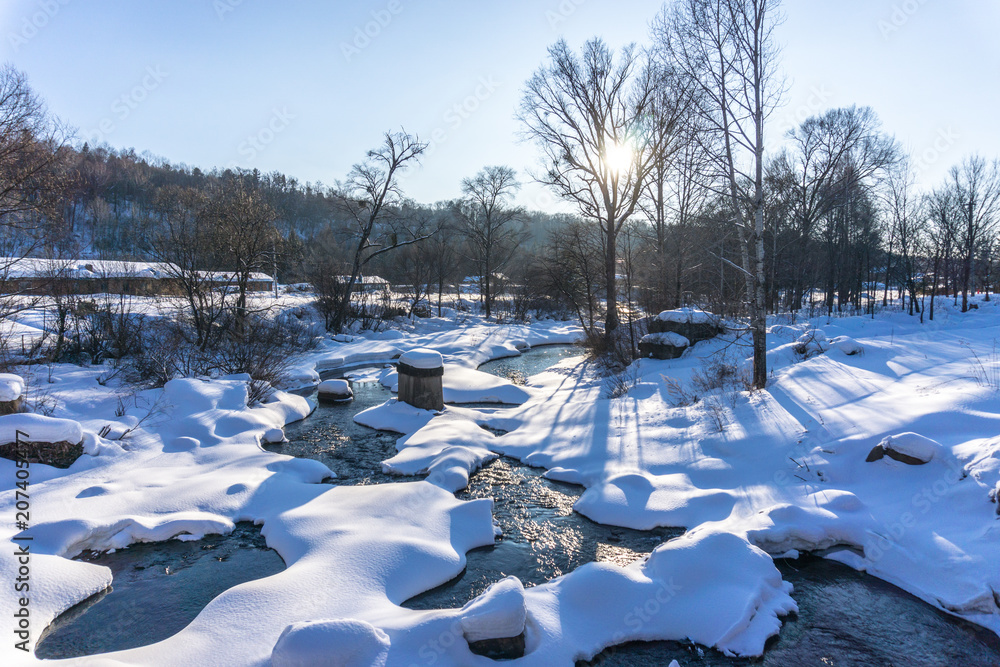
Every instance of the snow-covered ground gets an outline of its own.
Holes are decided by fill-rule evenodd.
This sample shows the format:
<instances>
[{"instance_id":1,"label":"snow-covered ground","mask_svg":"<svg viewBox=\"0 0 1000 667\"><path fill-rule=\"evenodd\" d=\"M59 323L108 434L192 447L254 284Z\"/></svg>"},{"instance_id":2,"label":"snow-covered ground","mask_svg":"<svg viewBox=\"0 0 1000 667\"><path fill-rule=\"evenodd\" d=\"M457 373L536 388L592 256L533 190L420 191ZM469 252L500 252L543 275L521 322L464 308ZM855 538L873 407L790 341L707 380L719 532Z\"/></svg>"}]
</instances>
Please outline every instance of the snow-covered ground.
<instances>
[{"instance_id":1,"label":"snow-covered ground","mask_svg":"<svg viewBox=\"0 0 1000 667\"><path fill-rule=\"evenodd\" d=\"M1000 632L1000 520L995 502L1000 485L1000 390L988 381L1000 332L1000 311L993 302L963 316L939 305L937 322L924 324L900 314L774 325L769 343L773 379L767 390L753 394L692 382L715 352L739 359L750 354L730 339L702 342L674 361L643 360L632 367L629 392L616 398L584 358L569 359L520 388L474 370L481 363L531 346L575 340L578 327L549 321L526 326L461 325L436 318L399 330L325 343L299 360L292 375L297 385L315 384L320 371L352 365L381 364L412 348L433 348L444 355L446 400L520 403L491 413L449 405L439 416L391 402L360 415L358 420L404 433L386 469L403 474L430 472L427 481L344 488L317 483L335 473L316 461L274 455L259 446L266 432L307 415L308 404L295 394L278 392L265 406L248 407L245 379L177 380L140 396L120 418L116 394L95 381L102 369L55 366L48 387L59 418L79 421L92 446L68 471L31 466L31 640L60 612L111 583L108 569L68 559L84 549L120 548L134 541L185 539L231 530L235 521L255 520L288 567L279 574L237 586L220 595L181 633L150 646L71 663L266 665L289 664L318 654L350 665L493 665L469 652L467 640L482 637L482 628L526 625L527 655L513 664L565 665L631 639L687 639L737 655L757 655L794 605L794 593L775 567L771 557L815 550L899 585L934 605ZM412 611L399 603L460 574L468 550L494 542L490 501L461 502L452 495L484 461L501 453L547 469L547 476L587 487L575 509L600 522L632 527L683 526L690 530L630 567L593 563L533 589L506 581L460 610ZM0 458L0 535L13 545L16 467ZM890 458L864 461L877 445L930 460L917 467ZM34 662L8 640L0 649L3 665ZM108 424L112 438L150 415L122 442L96 436ZM0 551L0 569L16 572L14 548ZM18 602L3 594L0 615L12 619ZM395 373L373 370L390 387Z\"/></svg>"}]
</instances>

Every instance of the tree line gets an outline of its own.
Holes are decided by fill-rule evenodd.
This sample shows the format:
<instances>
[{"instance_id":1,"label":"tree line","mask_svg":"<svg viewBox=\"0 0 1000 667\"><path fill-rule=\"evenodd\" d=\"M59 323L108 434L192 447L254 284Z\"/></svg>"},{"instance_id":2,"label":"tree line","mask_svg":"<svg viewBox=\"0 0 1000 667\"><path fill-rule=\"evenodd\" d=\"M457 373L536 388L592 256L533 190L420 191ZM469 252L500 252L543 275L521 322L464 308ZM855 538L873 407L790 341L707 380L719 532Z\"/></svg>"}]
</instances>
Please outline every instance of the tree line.
<instances>
[{"instance_id":1,"label":"tree line","mask_svg":"<svg viewBox=\"0 0 1000 667\"><path fill-rule=\"evenodd\" d=\"M596 37L576 49L560 40L523 88L517 116L542 159L537 173L519 174L507 165L489 165L463 180L459 199L427 205L412 201L400 188L400 174L417 164L428 145L404 130L390 132L334 185L302 183L283 174L238 170L202 170L106 146L73 145L69 131L48 113L21 73L8 66L0 72L0 232L7 271L21 256L84 256L168 261L183 287L194 344L206 349L231 326L238 332L253 312L245 287L253 272L276 273L282 283L308 282L316 292L315 307L330 331L339 332L393 315L440 315L468 304L457 285L475 275L482 314L491 319L523 319L542 312L576 317L600 348L636 347L637 324L658 310L696 304L744 321L753 341L754 387L765 385L767 314L783 312L869 313L897 302L913 315L933 319L936 299L946 295L967 311L975 292L994 288L1000 197L1000 163L979 155L967 156L930 192L917 191L915 164L870 108L854 106L824 110L780 136L767 125L785 93L773 32L781 19L777 0L671 0L651 22L649 44L615 49ZM542 183L575 211L562 216L529 211L516 203L525 178ZM380 274L408 295L405 308L365 292L364 278ZM231 299L204 284L205 270L229 271L235 278Z\"/></svg>"}]
</instances>

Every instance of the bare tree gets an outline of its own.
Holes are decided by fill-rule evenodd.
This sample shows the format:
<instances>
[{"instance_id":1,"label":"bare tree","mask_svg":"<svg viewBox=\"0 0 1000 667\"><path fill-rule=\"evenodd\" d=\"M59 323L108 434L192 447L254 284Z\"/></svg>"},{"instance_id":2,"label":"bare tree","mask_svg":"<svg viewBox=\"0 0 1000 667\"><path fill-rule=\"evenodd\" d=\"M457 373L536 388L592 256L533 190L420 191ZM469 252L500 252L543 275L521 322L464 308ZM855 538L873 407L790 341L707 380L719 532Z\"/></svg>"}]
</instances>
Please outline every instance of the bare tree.
<instances>
[{"instance_id":1,"label":"bare tree","mask_svg":"<svg viewBox=\"0 0 1000 667\"><path fill-rule=\"evenodd\" d=\"M233 291L231 285L219 285L205 268L215 266L219 261L219 243L217 229L202 213L207 204L204 194L193 190L168 185L157 192L155 206L159 223L148 244L148 253L162 264L169 277L179 286L187 305L195 332L197 348L205 352L215 340L217 331L216 326L226 311Z\"/></svg>"},{"instance_id":2,"label":"bare tree","mask_svg":"<svg viewBox=\"0 0 1000 667\"><path fill-rule=\"evenodd\" d=\"M62 212L62 204L68 188L68 175L65 169L68 133L48 112L43 102L30 87L24 74L9 65L0 67L0 259L0 289L9 296L0 303L0 318L6 317L19 309L30 306L30 300L22 299L12 281L16 276L16 264L42 245L51 222L59 218Z\"/></svg>"},{"instance_id":3,"label":"bare tree","mask_svg":"<svg viewBox=\"0 0 1000 667\"><path fill-rule=\"evenodd\" d=\"M485 315L487 319L491 317L496 293L495 283L499 273L506 269L526 235L523 223L524 208L512 206L512 199L520 187L514 170L505 166L490 166L483 168L474 178L467 178L462 181L462 191L465 197L457 203L456 210L463 233L467 239L471 257L477 268Z\"/></svg>"},{"instance_id":4,"label":"bare tree","mask_svg":"<svg viewBox=\"0 0 1000 667\"><path fill-rule=\"evenodd\" d=\"M265 200L260 190L251 183L247 174L226 179L210 199L202 214L219 246L218 250L220 263L216 266L202 268L223 268L229 273L224 281L233 285L235 292L235 301L233 305L234 322L237 335L243 333L243 326L248 314L248 286L254 273L273 267L275 250L279 239L275 223L277 216L274 210Z\"/></svg>"},{"instance_id":5,"label":"bare tree","mask_svg":"<svg viewBox=\"0 0 1000 667\"><path fill-rule=\"evenodd\" d=\"M923 318L922 310L918 303L918 291L915 277L916 269L915 265L916 255L922 243L928 217L923 209L924 202L913 193L915 176L907 160L899 163L889 171L885 189L885 197L889 220L892 227L892 235L899 247L900 258L897 274L904 289L909 292L909 314L913 315L917 310Z\"/></svg>"},{"instance_id":6,"label":"bare tree","mask_svg":"<svg viewBox=\"0 0 1000 667\"><path fill-rule=\"evenodd\" d=\"M542 273L546 292L558 296L572 307L589 338L597 337L596 322L598 315L598 300L605 276L601 259L603 242L596 227L574 219L563 226L550 231Z\"/></svg>"},{"instance_id":7,"label":"bare tree","mask_svg":"<svg viewBox=\"0 0 1000 667\"><path fill-rule=\"evenodd\" d=\"M608 343L619 324L616 283L617 267L617 237L623 225L636 210L645 184L663 147L664 132L651 131L650 122L674 124L681 113L667 115L664 109L653 122L650 117L664 74L659 68L645 63L633 46L626 47L618 55L599 38L586 42L579 56L572 52L564 40L549 47L549 62L536 72L525 87L518 116L526 129L526 134L542 149L545 171L535 179L553 189L559 197L573 204L585 220L596 222L602 233L606 297L605 338Z\"/></svg>"},{"instance_id":8,"label":"bare tree","mask_svg":"<svg viewBox=\"0 0 1000 667\"><path fill-rule=\"evenodd\" d=\"M820 221L840 205L844 194L874 175L898 162L900 153L896 141L881 132L879 120L873 110L867 107L849 107L829 110L823 114L809 118L798 127L789 131L790 148L776 159L770 170L785 186L785 195L788 199L791 228L795 238L791 241L796 274L790 306L796 311L800 306L803 292L807 287L805 277L809 265L807 247Z\"/></svg>"},{"instance_id":9,"label":"bare tree","mask_svg":"<svg viewBox=\"0 0 1000 667\"><path fill-rule=\"evenodd\" d=\"M961 272L962 312L969 309L969 294L974 274L974 262L976 253L1000 222L1000 159L989 162L981 156L975 155L964 160L961 165L953 167L949 176L949 184L954 200L954 211L958 218L958 249L961 254Z\"/></svg>"},{"instance_id":10,"label":"bare tree","mask_svg":"<svg viewBox=\"0 0 1000 667\"><path fill-rule=\"evenodd\" d=\"M766 387L766 314L764 220L765 121L779 103L782 91L776 70L778 54L773 34L777 21L778 0L678 0L671 11L665 10L658 33L660 43L675 64L697 87L696 108L709 136L717 141L704 142L716 181L727 195L740 240L742 265L736 267L744 274L753 342L753 387Z\"/></svg>"},{"instance_id":11,"label":"bare tree","mask_svg":"<svg viewBox=\"0 0 1000 667\"><path fill-rule=\"evenodd\" d=\"M423 240L427 236L401 237L394 211L403 203L403 197L399 184L399 174L412 161L417 160L428 146L405 132L393 133L384 134L383 146L368 152L366 161L355 165L337 193L339 208L354 224L355 242L350 271L347 282L338 298L339 302L331 322L331 329L340 332L349 318L352 294L365 266L377 257L398 248Z\"/></svg>"}]
</instances>

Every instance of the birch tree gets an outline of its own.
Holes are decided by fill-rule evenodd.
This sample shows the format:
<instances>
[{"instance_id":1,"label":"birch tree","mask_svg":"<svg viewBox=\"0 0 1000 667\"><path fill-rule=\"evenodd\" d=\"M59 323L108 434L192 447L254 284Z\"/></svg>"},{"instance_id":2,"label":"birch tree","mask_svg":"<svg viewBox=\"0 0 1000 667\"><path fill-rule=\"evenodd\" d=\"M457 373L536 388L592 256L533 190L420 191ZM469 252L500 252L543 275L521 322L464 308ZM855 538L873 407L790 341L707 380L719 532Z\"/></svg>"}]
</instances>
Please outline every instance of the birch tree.
<instances>
[{"instance_id":1,"label":"birch tree","mask_svg":"<svg viewBox=\"0 0 1000 667\"><path fill-rule=\"evenodd\" d=\"M654 26L660 44L675 65L698 89L695 107L708 135L716 140L703 142L717 189L726 196L741 245L741 265L734 265L744 276L753 344L753 387L762 389L767 383L766 352L766 289L764 228L765 214L765 122L780 102L783 86L777 75L778 51L774 43L774 30L778 22L778 0L677 0L673 7L666 9Z\"/></svg>"}]
</instances>

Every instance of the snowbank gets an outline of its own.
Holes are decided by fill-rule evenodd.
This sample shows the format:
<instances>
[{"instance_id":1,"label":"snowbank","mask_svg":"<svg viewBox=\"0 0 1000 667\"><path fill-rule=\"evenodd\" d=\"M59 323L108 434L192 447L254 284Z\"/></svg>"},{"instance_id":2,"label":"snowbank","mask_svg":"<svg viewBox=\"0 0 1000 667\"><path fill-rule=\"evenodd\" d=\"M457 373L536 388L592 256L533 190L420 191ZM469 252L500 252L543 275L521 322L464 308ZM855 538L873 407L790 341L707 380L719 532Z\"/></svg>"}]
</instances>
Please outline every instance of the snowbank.
<instances>
[{"instance_id":1,"label":"snowbank","mask_svg":"<svg viewBox=\"0 0 1000 667\"><path fill-rule=\"evenodd\" d=\"M465 639L469 642L516 637L525 631L526 615L525 590L519 579L510 576L488 587L486 591L463 607L461 611L461 625Z\"/></svg>"},{"instance_id":2,"label":"snowbank","mask_svg":"<svg viewBox=\"0 0 1000 667\"><path fill-rule=\"evenodd\" d=\"M25 382L20 376L7 373L0 373L0 402L9 402L14 401L25 394Z\"/></svg>"},{"instance_id":3,"label":"snowbank","mask_svg":"<svg viewBox=\"0 0 1000 667\"><path fill-rule=\"evenodd\" d=\"M353 620L329 621L301 622L290 625L283 631L271 654L271 666L276 667L314 667L318 665L335 665L339 667L384 667L391 642L386 633L366 622Z\"/></svg>"}]
</instances>

